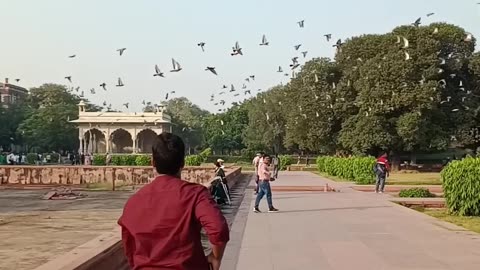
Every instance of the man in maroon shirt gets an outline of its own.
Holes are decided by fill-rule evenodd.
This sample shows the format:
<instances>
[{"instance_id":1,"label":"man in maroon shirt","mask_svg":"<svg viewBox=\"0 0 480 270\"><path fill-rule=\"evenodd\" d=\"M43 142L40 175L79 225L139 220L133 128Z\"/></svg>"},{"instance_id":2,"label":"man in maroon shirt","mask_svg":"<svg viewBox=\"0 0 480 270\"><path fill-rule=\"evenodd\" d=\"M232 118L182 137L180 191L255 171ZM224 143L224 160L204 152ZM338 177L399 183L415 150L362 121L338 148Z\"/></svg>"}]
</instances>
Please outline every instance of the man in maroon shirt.
<instances>
[{"instance_id":1,"label":"man in maroon shirt","mask_svg":"<svg viewBox=\"0 0 480 270\"><path fill-rule=\"evenodd\" d=\"M128 261L133 270L156 270L160 269L179 270L219 270L225 247L229 239L229 230L226 220L205 187L197 184L187 182L180 179L182 169L184 165L185 146L181 138L173 134L165 132L156 137L152 149L152 158L154 167L158 175L152 182L141 189L129 199L124 208L123 214L118 222L122 229L122 238L125 251ZM211 255L205 256L202 245L200 231L203 226L211 244L212 250Z\"/></svg>"}]
</instances>

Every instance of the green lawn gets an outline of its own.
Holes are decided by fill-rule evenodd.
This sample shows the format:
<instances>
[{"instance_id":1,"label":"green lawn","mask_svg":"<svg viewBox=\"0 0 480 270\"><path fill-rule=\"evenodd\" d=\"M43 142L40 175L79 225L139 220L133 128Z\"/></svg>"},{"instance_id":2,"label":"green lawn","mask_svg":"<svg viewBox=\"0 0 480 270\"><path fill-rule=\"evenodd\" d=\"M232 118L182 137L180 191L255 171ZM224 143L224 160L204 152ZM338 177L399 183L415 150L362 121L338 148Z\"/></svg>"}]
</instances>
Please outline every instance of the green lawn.
<instances>
[{"instance_id":1,"label":"green lawn","mask_svg":"<svg viewBox=\"0 0 480 270\"><path fill-rule=\"evenodd\" d=\"M391 173L389 178L387 180L386 184L389 185L440 185L442 184L441 180L440 173Z\"/></svg>"},{"instance_id":2,"label":"green lawn","mask_svg":"<svg viewBox=\"0 0 480 270\"><path fill-rule=\"evenodd\" d=\"M426 214L444 221L452 223L465 228L471 231L475 232L480 233L480 217L466 217L450 215L445 211L447 210L440 210L425 209L419 211L422 212Z\"/></svg>"}]
</instances>

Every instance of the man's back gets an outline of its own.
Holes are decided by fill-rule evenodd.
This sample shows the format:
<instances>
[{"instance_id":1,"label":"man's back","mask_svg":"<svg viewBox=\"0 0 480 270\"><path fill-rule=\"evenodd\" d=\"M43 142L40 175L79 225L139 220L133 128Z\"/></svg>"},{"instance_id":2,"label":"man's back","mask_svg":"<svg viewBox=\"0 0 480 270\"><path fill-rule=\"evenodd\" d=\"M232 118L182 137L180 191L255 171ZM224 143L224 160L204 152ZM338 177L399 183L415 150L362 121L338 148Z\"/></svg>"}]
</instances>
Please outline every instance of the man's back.
<instances>
[{"instance_id":1,"label":"man's back","mask_svg":"<svg viewBox=\"0 0 480 270\"><path fill-rule=\"evenodd\" d=\"M228 242L228 226L223 216L213 201L207 189L199 185L186 182L171 176L159 176L150 184L140 190L130 198L125 207L124 212L118 223L122 226L122 235L126 252L130 265L133 265L133 270L142 269L200 269L198 270L209 269L200 238L200 230L203 225L211 243Z\"/></svg>"}]
</instances>

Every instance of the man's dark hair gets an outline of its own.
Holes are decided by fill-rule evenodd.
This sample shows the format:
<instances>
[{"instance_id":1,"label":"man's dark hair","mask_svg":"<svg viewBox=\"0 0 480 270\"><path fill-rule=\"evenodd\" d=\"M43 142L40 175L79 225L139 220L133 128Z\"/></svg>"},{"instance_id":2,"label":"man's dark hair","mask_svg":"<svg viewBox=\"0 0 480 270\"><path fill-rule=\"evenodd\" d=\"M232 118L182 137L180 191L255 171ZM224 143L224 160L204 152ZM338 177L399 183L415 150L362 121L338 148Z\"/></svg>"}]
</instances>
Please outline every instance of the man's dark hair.
<instances>
[{"instance_id":1,"label":"man's dark hair","mask_svg":"<svg viewBox=\"0 0 480 270\"><path fill-rule=\"evenodd\" d=\"M152 154L153 164L159 174L173 175L177 175L180 169L184 167L185 149L185 145L182 139L178 136L168 132L164 132L157 136L154 140L152 148Z\"/></svg>"}]
</instances>

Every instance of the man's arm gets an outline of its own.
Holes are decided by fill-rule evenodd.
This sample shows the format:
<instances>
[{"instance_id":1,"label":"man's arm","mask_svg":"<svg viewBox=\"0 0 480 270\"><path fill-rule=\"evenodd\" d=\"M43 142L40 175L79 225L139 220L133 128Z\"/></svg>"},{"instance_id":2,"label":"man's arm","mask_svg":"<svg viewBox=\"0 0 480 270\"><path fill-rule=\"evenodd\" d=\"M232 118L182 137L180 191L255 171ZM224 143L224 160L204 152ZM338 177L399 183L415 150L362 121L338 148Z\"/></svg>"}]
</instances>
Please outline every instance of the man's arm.
<instances>
[{"instance_id":1,"label":"man's arm","mask_svg":"<svg viewBox=\"0 0 480 270\"><path fill-rule=\"evenodd\" d=\"M130 232L124 227L122 225L122 240L125 254L127 258L129 264L133 269L134 265L134 259L133 259L135 251L135 244L134 239Z\"/></svg>"},{"instance_id":2,"label":"man's arm","mask_svg":"<svg viewBox=\"0 0 480 270\"><path fill-rule=\"evenodd\" d=\"M221 261L226 245L229 240L229 228L226 220L220 210L216 205L209 193L207 189L202 187L202 190L198 193L197 201L195 207L195 215L205 230L210 242L212 246L212 252L215 260Z\"/></svg>"}]
</instances>

